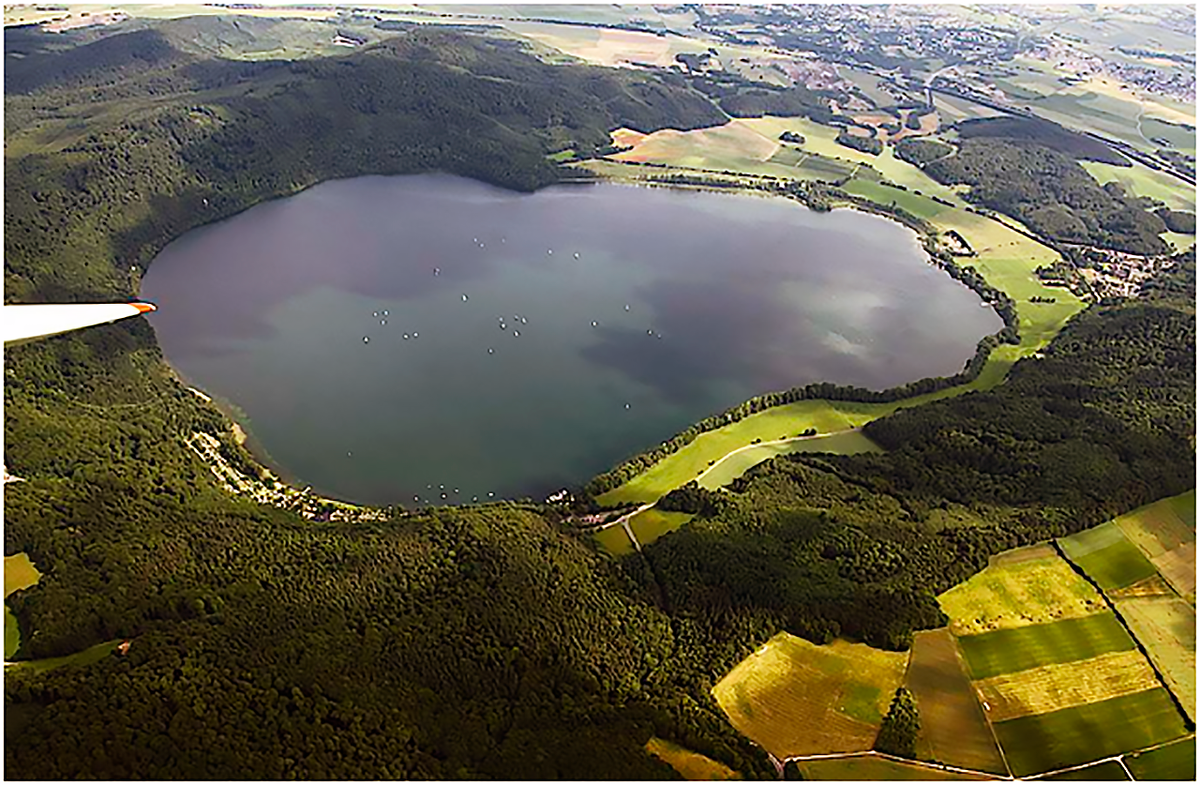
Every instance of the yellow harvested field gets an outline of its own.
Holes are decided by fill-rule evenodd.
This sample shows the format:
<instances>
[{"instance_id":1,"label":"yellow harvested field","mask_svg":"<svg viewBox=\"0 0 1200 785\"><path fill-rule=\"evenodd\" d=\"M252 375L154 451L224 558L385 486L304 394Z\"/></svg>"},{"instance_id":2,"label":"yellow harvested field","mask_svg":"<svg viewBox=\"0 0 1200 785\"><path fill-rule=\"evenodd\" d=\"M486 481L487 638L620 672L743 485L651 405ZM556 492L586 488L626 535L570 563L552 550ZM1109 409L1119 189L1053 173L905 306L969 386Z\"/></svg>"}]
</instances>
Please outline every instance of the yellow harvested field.
<instances>
[{"instance_id":1,"label":"yellow harvested field","mask_svg":"<svg viewBox=\"0 0 1200 785\"><path fill-rule=\"evenodd\" d=\"M713 688L713 695L735 728L778 758L806 754L863 751L872 747L883 716L897 687L903 682L907 654L875 650L866 645L837 641L821 647L782 632L740 663Z\"/></svg>"},{"instance_id":2,"label":"yellow harvested field","mask_svg":"<svg viewBox=\"0 0 1200 785\"><path fill-rule=\"evenodd\" d=\"M1169 585L1159 574L1151 577L1124 588L1106 591L1107 596L1114 600L1127 598L1144 597L1173 596L1174 593Z\"/></svg>"},{"instance_id":3,"label":"yellow harvested field","mask_svg":"<svg viewBox=\"0 0 1200 785\"><path fill-rule=\"evenodd\" d=\"M1105 610L1104 602L1097 592L1047 545L1019 549L993 558L985 570L939 596L939 603L951 620L950 629L957 636L971 635L1000 629L1013 628L1090 615Z\"/></svg>"},{"instance_id":4,"label":"yellow harvested field","mask_svg":"<svg viewBox=\"0 0 1200 785\"><path fill-rule=\"evenodd\" d=\"M31 586L37 583L41 575L31 561L27 553L22 552L14 555L4 557L4 596L7 597L15 591Z\"/></svg>"},{"instance_id":5,"label":"yellow harvested field","mask_svg":"<svg viewBox=\"0 0 1200 785\"><path fill-rule=\"evenodd\" d=\"M645 136L634 144L634 149L612 156L613 160L624 161L669 163L674 165L711 169L726 169L735 161L764 162L776 153L781 144L735 121L726 125L689 131L664 129Z\"/></svg>"},{"instance_id":6,"label":"yellow harvested field","mask_svg":"<svg viewBox=\"0 0 1200 785\"><path fill-rule=\"evenodd\" d=\"M1157 688L1159 684L1148 662L1140 652L1133 650L1110 653L1086 660L1055 664L980 680L974 683L989 719L994 723L1026 716L1044 714L1062 709Z\"/></svg>"},{"instance_id":7,"label":"yellow harvested field","mask_svg":"<svg viewBox=\"0 0 1200 785\"><path fill-rule=\"evenodd\" d=\"M672 766L684 779L696 781L730 780L741 779L740 775L725 765L705 756L656 737L652 737L645 745L646 751Z\"/></svg>"}]
</instances>

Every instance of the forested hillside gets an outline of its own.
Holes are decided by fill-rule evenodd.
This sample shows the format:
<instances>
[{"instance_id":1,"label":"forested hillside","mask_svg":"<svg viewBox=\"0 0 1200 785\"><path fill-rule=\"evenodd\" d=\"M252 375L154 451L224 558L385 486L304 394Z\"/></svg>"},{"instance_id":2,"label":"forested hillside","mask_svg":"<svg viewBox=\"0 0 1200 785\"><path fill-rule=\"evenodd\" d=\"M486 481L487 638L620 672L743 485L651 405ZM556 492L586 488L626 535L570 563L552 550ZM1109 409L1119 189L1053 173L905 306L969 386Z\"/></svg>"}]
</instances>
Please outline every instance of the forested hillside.
<instances>
[{"instance_id":1,"label":"forested hillside","mask_svg":"<svg viewBox=\"0 0 1200 785\"><path fill-rule=\"evenodd\" d=\"M243 457L219 415L171 376L146 322L123 322L5 350L5 457L7 470L26 480L5 486L5 553L28 552L44 578L10 599L24 633L17 660L67 654L107 640L130 639L128 654L44 672L22 665L5 671L5 763L8 778L365 778L644 779L674 775L642 747L652 735L712 757L750 778L775 776L764 753L732 730L709 691L733 665L781 628L820 641L839 634L887 647L904 647L913 630L943 623L933 595L981 567L989 553L1077 529L1190 486L1194 477L1194 264L1162 278L1144 302L1114 304L1082 314L1039 358L1019 362L1006 386L899 413L870 426L870 436L891 450L879 456L778 458L751 471L727 493L680 495L701 517L623 561L604 555L565 524L556 508L508 503L427 511L366 524L323 524L226 496L183 440L197 430L221 436L231 454ZM130 269L187 229L330 177L440 169L526 190L555 180L548 151L607 144L609 127L688 127L721 121L721 111L690 87L645 73L544 65L509 43L449 32L412 32L342 57L290 63L232 63L181 51L160 31L141 29L33 52L43 66L11 74L6 96L5 281L8 302L110 298L132 293Z\"/></svg>"},{"instance_id":2,"label":"forested hillside","mask_svg":"<svg viewBox=\"0 0 1200 785\"><path fill-rule=\"evenodd\" d=\"M1071 155L1023 138L973 138L960 141L956 154L935 160L923 167L926 172L944 184L970 184L969 199L978 204L1015 217L1041 235L1062 242L1093 245L1139 254L1159 254L1168 252L1168 246L1158 235L1167 230L1162 219L1119 190L1102 187Z\"/></svg>"},{"instance_id":3,"label":"forested hillside","mask_svg":"<svg viewBox=\"0 0 1200 785\"><path fill-rule=\"evenodd\" d=\"M260 200L291 193L331 177L441 170L521 190L547 185L559 177L545 154L571 145L585 152L609 144L608 130L622 125L648 132L666 127L691 128L723 122L721 111L683 83L617 69L545 65L512 43L444 31L409 32L342 57L290 62L252 63L205 59L179 51L157 30L134 30L64 51L38 54L40 78L10 76L5 102L5 294L7 301L92 299L130 294L128 267L146 264L168 240L197 225L231 215Z\"/></svg>"}]
</instances>

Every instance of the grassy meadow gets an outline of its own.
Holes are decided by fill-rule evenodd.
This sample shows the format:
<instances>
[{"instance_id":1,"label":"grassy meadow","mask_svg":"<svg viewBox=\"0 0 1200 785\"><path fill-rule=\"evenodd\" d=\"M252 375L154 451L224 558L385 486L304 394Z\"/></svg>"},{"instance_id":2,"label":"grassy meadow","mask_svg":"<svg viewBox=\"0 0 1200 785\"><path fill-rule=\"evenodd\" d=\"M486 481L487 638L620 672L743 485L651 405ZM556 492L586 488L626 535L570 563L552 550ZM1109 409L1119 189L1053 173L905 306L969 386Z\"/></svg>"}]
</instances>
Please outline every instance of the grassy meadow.
<instances>
[{"instance_id":1,"label":"grassy meadow","mask_svg":"<svg viewBox=\"0 0 1200 785\"><path fill-rule=\"evenodd\" d=\"M612 526L595 533L592 536L604 550L618 556L634 553L635 548L622 526Z\"/></svg>"},{"instance_id":2,"label":"grassy meadow","mask_svg":"<svg viewBox=\"0 0 1200 785\"><path fill-rule=\"evenodd\" d=\"M986 633L959 637L958 642L971 678L977 680L1053 665L1073 663L1110 653L1134 650L1135 643L1113 613L1105 611L1088 616L1041 624L998 630Z\"/></svg>"},{"instance_id":3,"label":"grassy meadow","mask_svg":"<svg viewBox=\"0 0 1200 785\"><path fill-rule=\"evenodd\" d=\"M1182 719L1165 690L1157 688L1047 713L999 722L993 726L1015 776L1021 777L1071 766L1146 747L1184 735L1186 731Z\"/></svg>"},{"instance_id":4,"label":"grassy meadow","mask_svg":"<svg viewBox=\"0 0 1200 785\"><path fill-rule=\"evenodd\" d=\"M963 768L1004 774L1006 769L975 691L963 668L954 639L946 628L920 632L915 635L904 685L912 692L918 707L921 725L917 746L918 756Z\"/></svg>"},{"instance_id":5,"label":"grassy meadow","mask_svg":"<svg viewBox=\"0 0 1200 785\"><path fill-rule=\"evenodd\" d=\"M959 636L968 636L1092 615L1104 610L1103 600L1085 580L1079 576L1048 545L1037 545L1010 551L992 558L987 568L939 596L937 600L950 619L950 630Z\"/></svg>"},{"instance_id":6,"label":"grassy meadow","mask_svg":"<svg viewBox=\"0 0 1200 785\"><path fill-rule=\"evenodd\" d=\"M865 645L838 640L822 647L782 632L741 662L713 688L713 695L735 728L778 758L808 754L871 750L880 724L896 688L903 682L907 654L876 650Z\"/></svg>"},{"instance_id":7,"label":"grassy meadow","mask_svg":"<svg viewBox=\"0 0 1200 785\"><path fill-rule=\"evenodd\" d=\"M723 764L665 740L653 737L644 745L647 752L672 766L680 776L687 780L702 781L727 780L741 779L739 774Z\"/></svg>"},{"instance_id":8,"label":"grassy meadow","mask_svg":"<svg viewBox=\"0 0 1200 785\"><path fill-rule=\"evenodd\" d=\"M694 516L688 513L662 511L655 508L650 508L630 518L630 526L639 543L646 545L671 532L681 527Z\"/></svg>"},{"instance_id":9,"label":"grassy meadow","mask_svg":"<svg viewBox=\"0 0 1200 785\"><path fill-rule=\"evenodd\" d=\"M1168 174L1153 170L1137 162L1131 167L1122 167L1099 162L1081 161L1081 165L1100 183L1117 182L1124 186L1126 192L1159 200L1171 208L1192 211L1196 208L1196 189Z\"/></svg>"},{"instance_id":10,"label":"grassy meadow","mask_svg":"<svg viewBox=\"0 0 1200 785\"><path fill-rule=\"evenodd\" d=\"M1121 528L1114 522L1110 522L1059 540L1059 544L1068 558L1081 569L1105 591L1121 589L1152 577L1157 573L1156 568L1133 543L1126 538Z\"/></svg>"},{"instance_id":11,"label":"grassy meadow","mask_svg":"<svg viewBox=\"0 0 1200 785\"><path fill-rule=\"evenodd\" d=\"M110 640L96 645L78 652L60 657L46 658L15 663L6 668L6 673L35 673L68 665L83 666L97 662L113 653L121 642L120 640Z\"/></svg>"},{"instance_id":12,"label":"grassy meadow","mask_svg":"<svg viewBox=\"0 0 1200 785\"><path fill-rule=\"evenodd\" d=\"M36 584L41 576L26 552L4 557L4 594L5 598L17 591ZM13 656L19 647L20 635L17 619L5 604L4 652L5 660Z\"/></svg>"},{"instance_id":13,"label":"grassy meadow","mask_svg":"<svg viewBox=\"0 0 1200 785\"><path fill-rule=\"evenodd\" d=\"M700 485L709 489L715 489L729 483L757 464L779 455L804 452L825 452L846 455L868 452L881 452L881 448L859 431L850 431L821 437L777 444L763 444L751 446L730 454L709 468L699 480Z\"/></svg>"},{"instance_id":14,"label":"grassy meadow","mask_svg":"<svg viewBox=\"0 0 1200 785\"><path fill-rule=\"evenodd\" d=\"M1194 781L1196 773L1196 741L1194 736L1158 748L1151 751L1128 756L1124 760L1130 770L1138 780L1163 780Z\"/></svg>"},{"instance_id":15,"label":"grassy meadow","mask_svg":"<svg viewBox=\"0 0 1200 785\"><path fill-rule=\"evenodd\" d=\"M1192 720L1196 718L1196 612L1194 606L1172 595L1155 597L1136 597L1116 601L1116 606L1137 639L1147 650L1151 659Z\"/></svg>"}]
</instances>

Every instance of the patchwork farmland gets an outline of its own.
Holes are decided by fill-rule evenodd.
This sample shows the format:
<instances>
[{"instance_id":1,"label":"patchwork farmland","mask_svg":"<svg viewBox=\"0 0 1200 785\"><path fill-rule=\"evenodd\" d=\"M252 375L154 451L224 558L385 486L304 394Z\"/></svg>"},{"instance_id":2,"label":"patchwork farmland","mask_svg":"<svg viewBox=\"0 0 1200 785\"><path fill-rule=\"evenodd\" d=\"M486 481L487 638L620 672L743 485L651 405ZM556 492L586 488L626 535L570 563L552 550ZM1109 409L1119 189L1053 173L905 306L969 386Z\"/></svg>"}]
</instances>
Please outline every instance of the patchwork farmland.
<instances>
[{"instance_id":1,"label":"patchwork farmland","mask_svg":"<svg viewBox=\"0 0 1200 785\"><path fill-rule=\"evenodd\" d=\"M1098 781L1153 778L1190 778L1194 770L1195 654L1195 608L1178 595L1156 568L1163 555L1194 547L1194 493L1143 508L1096 528L1054 543L1020 548L994 556L985 570L937 597L950 626L915 634L902 681L915 698L921 722L915 749L922 763L909 764L870 752L890 694L898 682L903 656L842 642L820 647L782 633L728 674L712 692L733 725L781 760L792 758L808 779L944 779L995 776Z\"/></svg>"}]
</instances>

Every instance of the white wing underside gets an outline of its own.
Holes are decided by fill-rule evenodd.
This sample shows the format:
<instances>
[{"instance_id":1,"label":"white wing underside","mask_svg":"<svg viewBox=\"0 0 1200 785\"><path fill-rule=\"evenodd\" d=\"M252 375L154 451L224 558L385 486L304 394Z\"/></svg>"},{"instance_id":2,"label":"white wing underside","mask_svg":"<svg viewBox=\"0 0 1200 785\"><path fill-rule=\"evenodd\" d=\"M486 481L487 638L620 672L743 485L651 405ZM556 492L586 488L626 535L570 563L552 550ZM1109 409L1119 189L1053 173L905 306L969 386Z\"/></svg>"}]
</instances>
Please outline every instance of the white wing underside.
<instances>
[{"instance_id":1,"label":"white wing underside","mask_svg":"<svg viewBox=\"0 0 1200 785\"><path fill-rule=\"evenodd\" d=\"M5 347L82 328L115 321L155 310L155 306L149 303L109 303L105 304L61 304L7 305L0 308L0 327Z\"/></svg>"}]
</instances>

